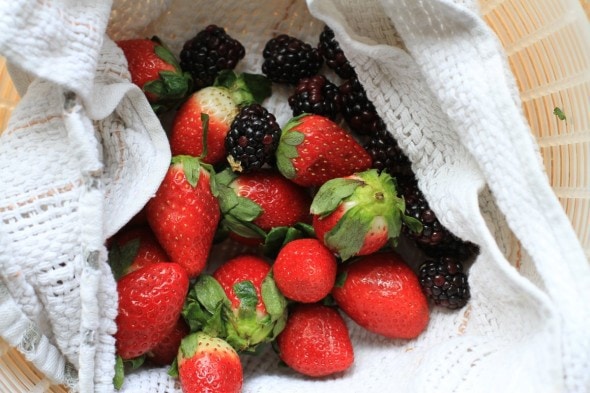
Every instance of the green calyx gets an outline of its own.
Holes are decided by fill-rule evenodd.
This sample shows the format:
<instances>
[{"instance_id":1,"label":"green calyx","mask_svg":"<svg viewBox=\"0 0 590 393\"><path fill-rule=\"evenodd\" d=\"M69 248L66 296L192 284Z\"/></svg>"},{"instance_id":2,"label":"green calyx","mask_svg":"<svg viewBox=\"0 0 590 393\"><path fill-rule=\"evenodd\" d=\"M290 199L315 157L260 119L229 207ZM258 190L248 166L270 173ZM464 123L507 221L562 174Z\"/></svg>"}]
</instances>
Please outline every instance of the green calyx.
<instances>
[{"instance_id":1,"label":"green calyx","mask_svg":"<svg viewBox=\"0 0 590 393\"><path fill-rule=\"evenodd\" d=\"M222 338L238 351L254 352L260 343L271 341L281 332L285 325L287 314L286 308L287 302L276 286L270 273L264 280L261 286L261 297L267 313L261 313L256 309L258 298L254 285L249 281L238 282L234 287L234 291L240 302L239 308L234 309L220 284L211 275L201 275L190 290L182 313L192 332L200 331L214 337Z\"/></svg>"},{"instance_id":2,"label":"green calyx","mask_svg":"<svg viewBox=\"0 0 590 393\"><path fill-rule=\"evenodd\" d=\"M263 75L247 73L236 74L233 70L222 70L215 79L214 86L227 88L237 106L243 106L255 103L261 104L267 98L272 94L272 84L270 80Z\"/></svg>"},{"instance_id":3,"label":"green calyx","mask_svg":"<svg viewBox=\"0 0 590 393\"><path fill-rule=\"evenodd\" d=\"M327 216L343 205L343 214L335 225L325 236L324 241L329 248L337 251L342 259L346 260L356 255L361 249L366 240L367 235L378 220L386 225L388 239L396 241L401 231L402 221L410 223L410 225L415 226L415 220L410 217L405 216L405 201L398 196L395 181L390 175L384 172L380 173L374 168L349 177L333 179L322 185L315 196L310 209L312 214L317 215L322 218Z\"/></svg>"},{"instance_id":4,"label":"green calyx","mask_svg":"<svg viewBox=\"0 0 590 393\"><path fill-rule=\"evenodd\" d=\"M115 280L119 280L126 272L133 262L138 253L141 242L138 237L127 242L121 246L115 243L110 247L108 255L108 261Z\"/></svg>"},{"instance_id":5,"label":"green calyx","mask_svg":"<svg viewBox=\"0 0 590 393\"><path fill-rule=\"evenodd\" d=\"M192 78L190 74L182 71L176 58L158 37L154 36L152 39L156 44L154 48L155 54L166 63L171 65L176 69L173 71L159 71L159 79L154 80L144 84L143 91L152 95L156 99L152 104L153 110L158 114L174 108L178 106L190 92L192 88Z\"/></svg>"},{"instance_id":6,"label":"green calyx","mask_svg":"<svg viewBox=\"0 0 590 393\"><path fill-rule=\"evenodd\" d=\"M307 116L307 114L302 114L289 120L283 128L281 133L281 137L276 151L277 167L282 175L289 179L293 179L296 175L296 170L292 162L293 159L299 157L298 147L305 139L305 134L296 130L296 128L301 124L303 117Z\"/></svg>"},{"instance_id":7,"label":"green calyx","mask_svg":"<svg viewBox=\"0 0 590 393\"><path fill-rule=\"evenodd\" d=\"M215 183L222 216L221 225L226 229L246 238L263 238L267 235L263 230L252 222L262 214L262 208L257 204L248 198L237 195L231 184L239 177L231 169L227 168L215 175Z\"/></svg>"},{"instance_id":8,"label":"green calyx","mask_svg":"<svg viewBox=\"0 0 590 393\"><path fill-rule=\"evenodd\" d=\"M133 359L123 360L121 356L117 355L115 360L115 374L113 380L114 389L118 390L121 388L124 382L126 372L129 372L137 369L144 364L146 357L145 355L142 355Z\"/></svg>"}]
</instances>

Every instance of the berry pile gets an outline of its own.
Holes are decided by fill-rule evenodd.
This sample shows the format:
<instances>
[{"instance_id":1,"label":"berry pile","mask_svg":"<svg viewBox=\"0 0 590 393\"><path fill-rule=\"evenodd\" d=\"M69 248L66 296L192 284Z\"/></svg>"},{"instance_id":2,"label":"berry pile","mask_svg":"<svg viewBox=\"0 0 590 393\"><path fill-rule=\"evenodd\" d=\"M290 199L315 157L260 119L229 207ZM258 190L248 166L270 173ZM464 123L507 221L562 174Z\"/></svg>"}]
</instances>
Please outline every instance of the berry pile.
<instances>
[{"instance_id":1,"label":"berry pile","mask_svg":"<svg viewBox=\"0 0 590 393\"><path fill-rule=\"evenodd\" d=\"M167 133L173 157L161 185L143 209L109 241L109 261L118 285L119 307L116 338L117 360L115 386L123 385L125 371L141 365L170 365L169 374L178 379L183 391L240 391L244 378L239 354L256 352L271 343L279 359L292 369L308 377L322 377L345 371L354 364L354 348L344 316L368 331L390 339L413 340L427 329L432 305L456 310L468 304L470 292L464 265L477 253L477 246L459 239L440 223L418 186L410 162L371 102L330 28L324 27L316 47L285 34L269 39L262 52L261 74L237 73L233 71L245 54L243 45L227 34L224 28L212 24L184 44L179 64L169 52L157 48L161 62L153 63L153 47L162 43L142 40L120 43L129 59L130 73L151 77L135 78L159 113L176 109ZM286 100L293 114L283 125L263 104L272 95L274 83L292 91ZM155 95L153 85L163 85L167 75L194 83L175 96ZM423 260L405 261L396 246L402 237L423 254ZM214 267L211 262L216 250L228 248L237 250Z\"/></svg>"}]
</instances>

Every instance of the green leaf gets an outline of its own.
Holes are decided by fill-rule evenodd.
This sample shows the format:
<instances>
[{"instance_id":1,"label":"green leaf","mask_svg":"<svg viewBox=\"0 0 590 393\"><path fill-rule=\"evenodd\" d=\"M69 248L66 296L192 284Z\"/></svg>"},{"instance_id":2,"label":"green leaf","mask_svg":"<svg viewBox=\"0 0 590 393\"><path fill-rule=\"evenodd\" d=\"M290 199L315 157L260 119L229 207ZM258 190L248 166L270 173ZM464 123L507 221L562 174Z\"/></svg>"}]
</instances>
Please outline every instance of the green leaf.
<instances>
[{"instance_id":1,"label":"green leaf","mask_svg":"<svg viewBox=\"0 0 590 393\"><path fill-rule=\"evenodd\" d=\"M407 226L412 232L417 233L421 233L423 229L423 224L417 219L413 217L402 214L402 219Z\"/></svg>"},{"instance_id":2,"label":"green leaf","mask_svg":"<svg viewBox=\"0 0 590 393\"><path fill-rule=\"evenodd\" d=\"M183 170L188 183L194 188L198 182L200 174L201 169L201 165L198 159L194 157L186 155L179 155L172 157L172 165L180 164L183 166Z\"/></svg>"},{"instance_id":3,"label":"green leaf","mask_svg":"<svg viewBox=\"0 0 590 393\"><path fill-rule=\"evenodd\" d=\"M169 367L167 373L169 376L175 379L178 379L179 377L178 365L178 361L176 357L175 357L172 363Z\"/></svg>"},{"instance_id":4,"label":"green leaf","mask_svg":"<svg viewBox=\"0 0 590 393\"><path fill-rule=\"evenodd\" d=\"M265 239L262 252L266 256L270 258L275 258L282 247L286 236L289 229L289 227L283 226L281 227L275 227L270 230L266 236Z\"/></svg>"},{"instance_id":5,"label":"green leaf","mask_svg":"<svg viewBox=\"0 0 590 393\"><path fill-rule=\"evenodd\" d=\"M213 276L206 274L201 274L194 285L194 292L199 303L211 314L215 313L220 303L229 305L229 300L224 290L217 280Z\"/></svg>"},{"instance_id":6,"label":"green leaf","mask_svg":"<svg viewBox=\"0 0 590 393\"><path fill-rule=\"evenodd\" d=\"M559 120L565 121L566 120L567 120L566 116L562 109L558 107L555 107L553 111L553 114L557 116Z\"/></svg>"},{"instance_id":7,"label":"green leaf","mask_svg":"<svg viewBox=\"0 0 590 393\"><path fill-rule=\"evenodd\" d=\"M233 215L229 214L224 217L222 221L223 225L227 227L231 231L240 236L250 238L258 238L262 239L265 238L266 234L261 228L252 223L242 221L237 219Z\"/></svg>"},{"instance_id":8,"label":"green leaf","mask_svg":"<svg viewBox=\"0 0 590 393\"><path fill-rule=\"evenodd\" d=\"M361 179L341 178L335 178L324 183L320 188L314 197L310 208L311 214L320 215L322 218L328 215L338 208L342 201L352 195L359 186L363 186L365 184Z\"/></svg>"},{"instance_id":9,"label":"green leaf","mask_svg":"<svg viewBox=\"0 0 590 393\"><path fill-rule=\"evenodd\" d=\"M154 41L158 44L154 48L155 54L161 59L167 63L174 66L177 70L181 70L179 64L176 58L169 49L157 36L152 37L152 41Z\"/></svg>"},{"instance_id":10,"label":"green leaf","mask_svg":"<svg viewBox=\"0 0 590 393\"><path fill-rule=\"evenodd\" d=\"M277 287L271 271L263 280L261 286L261 296L266 309L273 322L279 320L284 314L287 304L286 300Z\"/></svg>"},{"instance_id":11,"label":"green leaf","mask_svg":"<svg viewBox=\"0 0 590 393\"><path fill-rule=\"evenodd\" d=\"M296 148L287 144L279 143L276 154L276 164L279 171L282 175L289 179L293 179L296 175L296 170L290 158L294 158L298 157L298 153Z\"/></svg>"},{"instance_id":12,"label":"green leaf","mask_svg":"<svg viewBox=\"0 0 590 393\"><path fill-rule=\"evenodd\" d=\"M325 236L325 241L329 248L337 251L342 259L344 261L357 254L362 247L367 233L370 229L374 217L370 215L365 214L361 206L354 206L345 213L338 222Z\"/></svg>"},{"instance_id":13,"label":"green leaf","mask_svg":"<svg viewBox=\"0 0 590 393\"><path fill-rule=\"evenodd\" d=\"M139 250L141 241L138 237L127 242L122 246L120 246L116 243L109 249L108 260L115 279L117 281L122 277L133 262Z\"/></svg>"},{"instance_id":14,"label":"green leaf","mask_svg":"<svg viewBox=\"0 0 590 393\"><path fill-rule=\"evenodd\" d=\"M258 302L258 296L254 284L249 280L244 280L233 285L233 289L236 296L240 301L240 309L249 311L255 309Z\"/></svg>"},{"instance_id":15,"label":"green leaf","mask_svg":"<svg viewBox=\"0 0 590 393\"><path fill-rule=\"evenodd\" d=\"M343 286L347 277L347 273L346 271L342 271L337 274L334 286L338 288L344 287Z\"/></svg>"},{"instance_id":16,"label":"green leaf","mask_svg":"<svg viewBox=\"0 0 590 393\"><path fill-rule=\"evenodd\" d=\"M244 82L246 89L249 91L255 102L260 104L267 98L271 96L272 92L272 82L266 77L264 75L247 73L243 73L241 76Z\"/></svg>"},{"instance_id":17,"label":"green leaf","mask_svg":"<svg viewBox=\"0 0 590 393\"><path fill-rule=\"evenodd\" d=\"M290 146L297 146L301 144L304 140L306 136L302 133L297 131L292 131L290 132L285 133L280 140L282 144L283 143ZM292 158L294 157L289 157Z\"/></svg>"},{"instance_id":18,"label":"green leaf","mask_svg":"<svg viewBox=\"0 0 590 393\"><path fill-rule=\"evenodd\" d=\"M218 73L214 82L214 86L217 86L227 88L229 91L234 85L238 79L238 75L232 70L223 70Z\"/></svg>"},{"instance_id":19,"label":"green leaf","mask_svg":"<svg viewBox=\"0 0 590 393\"><path fill-rule=\"evenodd\" d=\"M122 386L124 382L125 372L124 363L122 357L118 355L116 356L115 369L115 374L113 379L113 383L116 390L119 390Z\"/></svg>"},{"instance_id":20,"label":"green leaf","mask_svg":"<svg viewBox=\"0 0 590 393\"><path fill-rule=\"evenodd\" d=\"M250 199L243 197L238 197L237 199L238 203L230 209L230 214L240 221L250 222L254 220L260 216L263 211L261 207L256 203Z\"/></svg>"}]
</instances>

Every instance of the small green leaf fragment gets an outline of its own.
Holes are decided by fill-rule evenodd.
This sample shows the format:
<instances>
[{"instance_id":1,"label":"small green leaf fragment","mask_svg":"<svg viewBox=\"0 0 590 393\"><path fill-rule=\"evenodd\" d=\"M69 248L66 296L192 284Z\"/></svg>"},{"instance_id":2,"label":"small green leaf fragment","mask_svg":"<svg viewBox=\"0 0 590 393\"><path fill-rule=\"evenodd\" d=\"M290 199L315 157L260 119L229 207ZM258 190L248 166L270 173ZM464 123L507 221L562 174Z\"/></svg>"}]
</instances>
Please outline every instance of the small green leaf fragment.
<instances>
[{"instance_id":1,"label":"small green leaf fragment","mask_svg":"<svg viewBox=\"0 0 590 393\"><path fill-rule=\"evenodd\" d=\"M316 195L315 195L310 208L311 213L324 217L336 210L342 201L353 194L357 188L365 184L361 179L343 178L337 178L328 181L321 186Z\"/></svg>"},{"instance_id":2,"label":"small green leaf fragment","mask_svg":"<svg viewBox=\"0 0 590 393\"><path fill-rule=\"evenodd\" d=\"M342 271L337 274L334 286L338 288L342 288L344 285L347 278L347 273L346 271Z\"/></svg>"},{"instance_id":3,"label":"small green leaf fragment","mask_svg":"<svg viewBox=\"0 0 590 393\"><path fill-rule=\"evenodd\" d=\"M141 241L138 237L127 242L122 247L115 243L109 251L108 258L111 269L115 280L119 280L122 277L133 262L139 250Z\"/></svg>"},{"instance_id":4,"label":"small green leaf fragment","mask_svg":"<svg viewBox=\"0 0 590 393\"><path fill-rule=\"evenodd\" d=\"M292 131L284 134L281 139L281 142L287 145L292 146L297 146L301 144L304 140L306 136L302 133L297 131Z\"/></svg>"},{"instance_id":5,"label":"small green leaf fragment","mask_svg":"<svg viewBox=\"0 0 590 393\"><path fill-rule=\"evenodd\" d=\"M233 289L236 296L240 301L240 309L250 309L255 308L258 302L258 297L253 283L249 280L245 280L234 284Z\"/></svg>"},{"instance_id":6,"label":"small green leaf fragment","mask_svg":"<svg viewBox=\"0 0 590 393\"><path fill-rule=\"evenodd\" d=\"M261 296L266 309L271 318L272 321L278 321L284 314L287 304L286 300L277 287L271 271L264 279L261 285Z\"/></svg>"},{"instance_id":7,"label":"small green leaf fragment","mask_svg":"<svg viewBox=\"0 0 590 393\"><path fill-rule=\"evenodd\" d=\"M557 116L559 120L563 121L567 120L566 116L562 109L558 107L555 107L553 111L553 114Z\"/></svg>"},{"instance_id":8,"label":"small green leaf fragment","mask_svg":"<svg viewBox=\"0 0 590 393\"><path fill-rule=\"evenodd\" d=\"M178 363L178 359L176 358L175 357L172 363L169 367L167 371L167 374L172 378L177 379L179 378Z\"/></svg>"},{"instance_id":9,"label":"small green leaf fragment","mask_svg":"<svg viewBox=\"0 0 590 393\"><path fill-rule=\"evenodd\" d=\"M364 214L363 210L361 206L355 206L347 211L333 228L325 236L325 242L329 248L337 251L343 261L355 256L362 247L364 243L366 234L368 233L374 218L370 215Z\"/></svg>"},{"instance_id":10,"label":"small green leaf fragment","mask_svg":"<svg viewBox=\"0 0 590 393\"><path fill-rule=\"evenodd\" d=\"M116 357L115 366L115 374L113 379L113 383L116 390L119 390L122 386L124 382L125 373L124 366L124 362L121 356L117 355Z\"/></svg>"}]
</instances>

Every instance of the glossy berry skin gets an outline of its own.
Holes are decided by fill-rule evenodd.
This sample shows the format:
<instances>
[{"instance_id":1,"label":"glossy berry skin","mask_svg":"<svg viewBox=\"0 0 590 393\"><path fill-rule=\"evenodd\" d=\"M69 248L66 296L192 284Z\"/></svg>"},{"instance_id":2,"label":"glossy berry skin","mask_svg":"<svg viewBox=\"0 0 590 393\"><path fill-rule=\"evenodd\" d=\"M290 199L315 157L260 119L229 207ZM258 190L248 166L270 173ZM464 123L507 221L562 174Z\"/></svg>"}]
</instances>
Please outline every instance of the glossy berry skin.
<instances>
[{"instance_id":1,"label":"glossy berry skin","mask_svg":"<svg viewBox=\"0 0 590 393\"><path fill-rule=\"evenodd\" d=\"M291 310L285 328L277 338L280 358L291 368L300 373L312 377L321 377L326 376L347 370L354 363L354 353L347 326L342 317L336 309L317 303L310 304L297 304Z\"/></svg>"},{"instance_id":2,"label":"glossy berry skin","mask_svg":"<svg viewBox=\"0 0 590 393\"><path fill-rule=\"evenodd\" d=\"M277 286L284 296L298 302L307 303L318 302L328 295L334 286L337 270L337 260L332 252L316 239L296 239L286 244L279 252L273 266L273 275Z\"/></svg>"},{"instance_id":3,"label":"glossy berry skin","mask_svg":"<svg viewBox=\"0 0 590 393\"><path fill-rule=\"evenodd\" d=\"M324 116L305 114L293 118L285 125L277 151L277 167L282 174L297 184L308 187L319 186L333 178L351 175L356 172L362 171L371 167L371 157L355 139L337 124Z\"/></svg>"},{"instance_id":4,"label":"glossy berry skin","mask_svg":"<svg viewBox=\"0 0 590 393\"><path fill-rule=\"evenodd\" d=\"M220 216L219 204L212 192L210 182L210 174L194 157L182 156L177 156L172 158L172 163L155 195L147 204L147 211L148 221L159 242L173 261L178 263L185 268L190 278L195 278L205 269Z\"/></svg>"},{"instance_id":5,"label":"glossy berry skin","mask_svg":"<svg viewBox=\"0 0 590 393\"><path fill-rule=\"evenodd\" d=\"M197 332L189 335L182 340L177 358L178 372L181 388L184 393L240 393L243 383L243 369L238 354L229 344L222 339L210 336L202 332Z\"/></svg>"},{"instance_id":6,"label":"glossy berry skin","mask_svg":"<svg viewBox=\"0 0 590 393\"><path fill-rule=\"evenodd\" d=\"M200 90L193 94L184 102L175 115L170 133L170 142L172 155L188 155L201 158L204 163L215 164L225 160L226 154L224 143L231 124L239 109L228 90L221 87L212 86ZM207 151L203 157L203 122L201 118L202 113L208 114Z\"/></svg>"},{"instance_id":7,"label":"glossy berry skin","mask_svg":"<svg viewBox=\"0 0 590 393\"><path fill-rule=\"evenodd\" d=\"M192 75L194 83L194 90L199 90L205 87L213 85L216 76L222 70L230 70L235 68L237 64L245 55L245 49L239 41L228 35L223 27L214 25L210 25L198 32L195 36L184 43L183 48L180 53L180 65L182 69Z\"/></svg>"},{"instance_id":8,"label":"glossy berry skin","mask_svg":"<svg viewBox=\"0 0 590 393\"><path fill-rule=\"evenodd\" d=\"M261 296L261 286L264 279L271 270L271 266L262 258L254 255L244 254L235 257L225 262L213 273L213 277L217 280L223 289L231 303L232 309L237 310L240 306L240 300L234 289L234 285L247 280L251 282L255 289L258 300L256 306L256 310L259 315L266 315L266 309Z\"/></svg>"},{"instance_id":9,"label":"glossy berry skin","mask_svg":"<svg viewBox=\"0 0 590 393\"><path fill-rule=\"evenodd\" d=\"M138 226L125 226L111 239L109 247L109 263L117 279L126 274L130 273L148 265L159 262L167 262L171 260L158 242L150 227L146 224Z\"/></svg>"},{"instance_id":10,"label":"glossy berry skin","mask_svg":"<svg viewBox=\"0 0 590 393\"><path fill-rule=\"evenodd\" d=\"M320 53L325 60L327 66L336 72L341 78L346 79L356 76L354 69L349 62L335 37L333 30L328 26L326 25L319 36L318 49Z\"/></svg>"},{"instance_id":11,"label":"glossy berry skin","mask_svg":"<svg viewBox=\"0 0 590 393\"><path fill-rule=\"evenodd\" d=\"M339 307L352 319L361 326L370 331L389 338L404 339L412 339L417 337L426 329L429 319L429 309L427 301L416 275L412 270L402 259L392 252L383 252L357 258L353 263L343 266L341 272L346 276L343 285L334 287L332 294Z\"/></svg>"},{"instance_id":12,"label":"glossy berry skin","mask_svg":"<svg viewBox=\"0 0 590 393\"><path fill-rule=\"evenodd\" d=\"M189 92L192 83L189 75L183 73L177 61L170 51L155 37L151 39L140 38L117 41L117 45L122 49L127 61L132 82L142 89L154 108L157 112L169 109L181 101Z\"/></svg>"},{"instance_id":13,"label":"glossy berry skin","mask_svg":"<svg viewBox=\"0 0 590 393\"><path fill-rule=\"evenodd\" d=\"M172 330L154 347L146 354L151 363L162 366L167 365L171 365L174 360L177 356L180 344L183 338L187 336L190 332L189 326L186 323L182 317L180 317Z\"/></svg>"},{"instance_id":14,"label":"glossy berry skin","mask_svg":"<svg viewBox=\"0 0 590 393\"><path fill-rule=\"evenodd\" d=\"M339 110L338 87L322 75L315 75L311 77L301 79L296 86L293 94L287 98L294 117L306 113L321 115L329 118L335 121L339 114Z\"/></svg>"},{"instance_id":15,"label":"glossy berry skin","mask_svg":"<svg viewBox=\"0 0 590 393\"><path fill-rule=\"evenodd\" d=\"M270 78L273 82L278 83L296 84L302 78L316 75L323 63L323 59L317 49L297 38L284 34L282 34L267 41L263 50L263 57L262 72Z\"/></svg>"},{"instance_id":16,"label":"glossy berry skin","mask_svg":"<svg viewBox=\"0 0 590 393\"><path fill-rule=\"evenodd\" d=\"M310 222L309 208L311 203L311 198L306 189L297 185L285 178L279 173L273 170L266 170L251 174L246 174L238 176L231 186L239 196L247 198L260 206L263 212L252 222L267 232L274 227L285 226L290 226L298 222Z\"/></svg>"},{"instance_id":17,"label":"glossy berry skin","mask_svg":"<svg viewBox=\"0 0 590 393\"><path fill-rule=\"evenodd\" d=\"M134 358L143 355L163 340L166 335L171 331L179 318L188 290L189 280L185 270L179 265L175 263L155 263L126 275L118 281L117 288L119 303L118 315L116 319L117 331L115 336L117 353L125 360Z\"/></svg>"}]
</instances>

